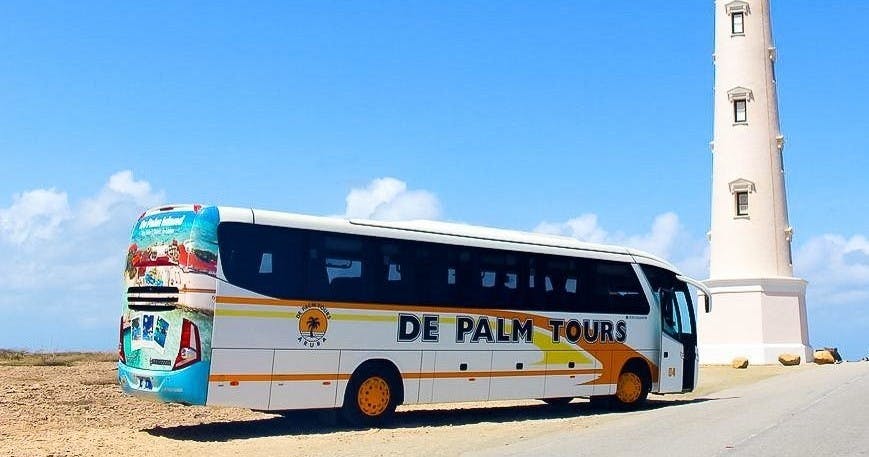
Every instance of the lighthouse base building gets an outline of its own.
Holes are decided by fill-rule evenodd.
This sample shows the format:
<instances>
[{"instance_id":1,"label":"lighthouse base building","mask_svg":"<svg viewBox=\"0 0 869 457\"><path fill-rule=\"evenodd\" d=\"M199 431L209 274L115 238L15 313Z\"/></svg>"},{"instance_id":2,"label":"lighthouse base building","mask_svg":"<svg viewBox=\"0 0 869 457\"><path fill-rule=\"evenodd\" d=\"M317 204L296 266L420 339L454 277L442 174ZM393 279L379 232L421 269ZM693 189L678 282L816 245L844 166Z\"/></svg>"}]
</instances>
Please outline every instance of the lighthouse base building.
<instances>
[{"instance_id":1,"label":"lighthouse base building","mask_svg":"<svg viewBox=\"0 0 869 457\"><path fill-rule=\"evenodd\" d=\"M735 357L747 357L752 364L776 364L780 355L785 353L799 355L804 362L812 361L813 350L809 345L805 299L806 281L796 278L775 278L743 279L711 279L703 282L710 288L712 299L712 313L699 313L699 327L701 364L729 364Z\"/></svg>"}]
</instances>

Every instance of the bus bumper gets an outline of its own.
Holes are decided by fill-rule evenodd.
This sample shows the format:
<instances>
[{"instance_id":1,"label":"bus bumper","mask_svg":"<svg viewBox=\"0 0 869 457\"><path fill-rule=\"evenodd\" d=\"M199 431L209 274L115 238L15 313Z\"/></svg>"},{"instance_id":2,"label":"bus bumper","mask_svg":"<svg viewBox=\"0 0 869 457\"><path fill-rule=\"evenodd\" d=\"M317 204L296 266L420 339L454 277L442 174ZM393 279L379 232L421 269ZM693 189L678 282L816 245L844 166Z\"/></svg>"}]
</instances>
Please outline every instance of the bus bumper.
<instances>
[{"instance_id":1,"label":"bus bumper","mask_svg":"<svg viewBox=\"0 0 869 457\"><path fill-rule=\"evenodd\" d=\"M123 363L118 362L118 375L119 383L125 393L135 396L156 401L179 403L190 405L205 405L208 383L209 365L200 361L188 367L173 371L161 371L140 369L127 366Z\"/></svg>"}]
</instances>

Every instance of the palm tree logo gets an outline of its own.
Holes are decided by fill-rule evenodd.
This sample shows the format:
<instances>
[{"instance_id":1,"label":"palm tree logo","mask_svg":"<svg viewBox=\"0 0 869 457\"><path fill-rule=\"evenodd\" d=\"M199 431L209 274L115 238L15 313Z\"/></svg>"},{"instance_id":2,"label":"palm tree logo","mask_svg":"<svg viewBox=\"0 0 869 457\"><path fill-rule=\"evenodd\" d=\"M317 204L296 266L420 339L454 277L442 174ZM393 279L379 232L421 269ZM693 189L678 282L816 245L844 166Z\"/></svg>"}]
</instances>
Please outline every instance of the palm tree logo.
<instances>
[{"instance_id":1,"label":"palm tree logo","mask_svg":"<svg viewBox=\"0 0 869 457\"><path fill-rule=\"evenodd\" d=\"M321 305L306 305L297 313L299 334L298 341L307 347L315 347L319 346L326 340L325 336L328 329L328 320L332 317L327 309Z\"/></svg>"},{"instance_id":2,"label":"palm tree logo","mask_svg":"<svg viewBox=\"0 0 869 457\"><path fill-rule=\"evenodd\" d=\"M309 333L309 338L314 338L314 331L320 327L320 318L313 316L309 316L306 323Z\"/></svg>"}]
</instances>

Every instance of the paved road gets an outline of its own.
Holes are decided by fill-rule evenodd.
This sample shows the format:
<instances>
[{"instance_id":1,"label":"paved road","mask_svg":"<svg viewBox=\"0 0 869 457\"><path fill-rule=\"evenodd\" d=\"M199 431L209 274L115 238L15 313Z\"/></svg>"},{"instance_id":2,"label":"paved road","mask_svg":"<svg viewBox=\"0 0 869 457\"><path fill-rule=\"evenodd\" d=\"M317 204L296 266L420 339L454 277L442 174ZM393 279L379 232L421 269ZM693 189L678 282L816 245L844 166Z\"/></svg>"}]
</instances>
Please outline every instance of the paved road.
<instances>
[{"instance_id":1,"label":"paved road","mask_svg":"<svg viewBox=\"0 0 869 457\"><path fill-rule=\"evenodd\" d=\"M705 456L869 456L869 362L854 362L795 371L750 385L718 392L695 402L626 414L625 418L587 429L540 436L520 441L476 455L499 456L640 456L644 457Z\"/></svg>"}]
</instances>

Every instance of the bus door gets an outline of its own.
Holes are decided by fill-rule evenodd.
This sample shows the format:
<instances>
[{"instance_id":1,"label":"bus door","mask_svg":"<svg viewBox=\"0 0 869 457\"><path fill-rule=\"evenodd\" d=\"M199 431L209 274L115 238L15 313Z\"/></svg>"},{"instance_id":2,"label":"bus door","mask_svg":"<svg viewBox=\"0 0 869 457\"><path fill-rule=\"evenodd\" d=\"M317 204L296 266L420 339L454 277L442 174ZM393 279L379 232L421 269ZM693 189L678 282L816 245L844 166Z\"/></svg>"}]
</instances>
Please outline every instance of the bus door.
<instances>
[{"instance_id":1,"label":"bus door","mask_svg":"<svg viewBox=\"0 0 869 457\"><path fill-rule=\"evenodd\" d=\"M684 352L680 337L679 320L677 314L677 308L674 304L675 295L672 289L661 289L657 292L659 299L661 313L662 325L659 359L659 393L682 392L683 361Z\"/></svg>"},{"instance_id":2,"label":"bus door","mask_svg":"<svg viewBox=\"0 0 869 457\"><path fill-rule=\"evenodd\" d=\"M696 377L697 352L696 347L697 341L694 318L687 288L684 284L677 284L674 289L660 289L658 293L661 305L662 322L659 383L661 393L680 392L693 389Z\"/></svg>"},{"instance_id":3,"label":"bus door","mask_svg":"<svg viewBox=\"0 0 869 457\"><path fill-rule=\"evenodd\" d=\"M675 301L680 322L680 340L683 346L683 391L689 391L694 389L696 385L699 356L697 349L697 340L696 323L690 294L686 284L679 282L675 290Z\"/></svg>"}]
</instances>

